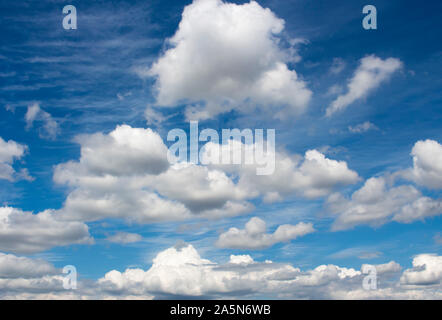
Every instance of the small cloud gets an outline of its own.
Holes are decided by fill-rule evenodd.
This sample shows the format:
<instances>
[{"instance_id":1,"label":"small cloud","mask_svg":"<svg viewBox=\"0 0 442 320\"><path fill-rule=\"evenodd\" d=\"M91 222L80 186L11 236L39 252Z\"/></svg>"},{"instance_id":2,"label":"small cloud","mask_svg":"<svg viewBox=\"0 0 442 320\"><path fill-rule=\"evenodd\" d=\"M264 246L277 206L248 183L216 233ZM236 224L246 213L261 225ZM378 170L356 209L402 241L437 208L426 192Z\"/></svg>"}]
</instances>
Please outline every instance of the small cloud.
<instances>
[{"instance_id":1,"label":"small cloud","mask_svg":"<svg viewBox=\"0 0 442 320\"><path fill-rule=\"evenodd\" d=\"M357 257L360 259L372 259L380 257L383 254L380 252L363 252Z\"/></svg>"},{"instance_id":2,"label":"small cloud","mask_svg":"<svg viewBox=\"0 0 442 320\"><path fill-rule=\"evenodd\" d=\"M366 132L370 130L379 130L379 128L375 125L372 123L368 121L364 122L355 126L349 126L348 129L351 133L362 133Z\"/></svg>"},{"instance_id":3,"label":"small cloud","mask_svg":"<svg viewBox=\"0 0 442 320\"><path fill-rule=\"evenodd\" d=\"M154 109L153 107L149 106L148 106L145 111L145 117L148 125L158 125L166 120L172 116L165 116L161 113Z\"/></svg>"},{"instance_id":4,"label":"small cloud","mask_svg":"<svg viewBox=\"0 0 442 320\"><path fill-rule=\"evenodd\" d=\"M139 78L143 79L143 80L148 78L152 76L151 71L150 73L150 68L146 66L135 66L131 68L132 73L136 74Z\"/></svg>"},{"instance_id":5,"label":"small cloud","mask_svg":"<svg viewBox=\"0 0 442 320\"><path fill-rule=\"evenodd\" d=\"M380 86L380 84L386 81L398 70L402 68L403 64L399 59L393 58L389 58L384 60L374 55L370 55L361 59L360 64L354 73L353 77L348 82L347 86L348 88L347 93L340 95L330 104L326 111L326 116L330 116L336 112L343 110L356 101L366 97L371 92Z\"/></svg>"},{"instance_id":6,"label":"small cloud","mask_svg":"<svg viewBox=\"0 0 442 320\"><path fill-rule=\"evenodd\" d=\"M25 115L26 127L27 131L34 126L34 122L40 122L42 125L39 130L39 135L41 138L45 138L53 140L55 139L59 131L59 127L58 124L49 113L41 109L38 103L36 103L29 105Z\"/></svg>"},{"instance_id":7,"label":"small cloud","mask_svg":"<svg viewBox=\"0 0 442 320\"><path fill-rule=\"evenodd\" d=\"M328 90L326 94L328 96L334 96L342 93L343 91L343 87L339 85L332 85Z\"/></svg>"},{"instance_id":8,"label":"small cloud","mask_svg":"<svg viewBox=\"0 0 442 320\"><path fill-rule=\"evenodd\" d=\"M328 145L324 145L317 149L322 153L328 155L332 155L334 156L341 153L345 153L348 152L348 149L342 146L338 146L334 147Z\"/></svg>"},{"instance_id":9,"label":"small cloud","mask_svg":"<svg viewBox=\"0 0 442 320\"><path fill-rule=\"evenodd\" d=\"M0 136L0 179L4 179L12 182L25 179L24 180L32 181L33 179L28 173L27 169L23 169L19 172L15 171L13 167L13 163L17 160L22 158L28 152L28 147L11 140L7 141L3 140Z\"/></svg>"},{"instance_id":10,"label":"small cloud","mask_svg":"<svg viewBox=\"0 0 442 320\"><path fill-rule=\"evenodd\" d=\"M118 232L113 235L109 237L106 238L106 240L113 243L126 244L132 243L139 242L143 239L141 235L134 233L120 232Z\"/></svg>"},{"instance_id":11,"label":"small cloud","mask_svg":"<svg viewBox=\"0 0 442 320\"><path fill-rule=\"evenodd\" d=\"M288 242L297 238L316 231L311 223L305 223L301 222L296 225L291 225L287 224L278 226L278 227L273 234L266 233L266 223L261 219L257 217L252 217L246 224L244 229L231 228L226 232L221 234L217 240L216 245L221 248L248 249L261 249L270 247L281 242Z\"/></svg>"},{"instance_id":12,"label":"small cloud","mask_svg":"<svg viewBox=\"0 0 442 320\"><path fill-rule=\"evenodd\" d=\"M338 74L342 72L345 69L346 65L346 64L344 60L340 58L334 58L332 64L329 71L333 74Z\"/></svg>"},{"instance_id":13,"label":"small cloud","mask_svg":"<svg viewBox=\"0 0 442 320\"><path fill-rule=\"evenodd\" d=\"M353 247L355 248L349 248L341 250L330 255L329 257L335 259L341 259L352 258L356 257L359 259L363 260L367 260L377 258L381 256L382 252L370 250L369 248L357 247Z\"/></svg>"},{"instance_id":14,"label":"small cloud","mask_svg":"<svg viewBox=\"0 0 442 320\"><path fill-rule=\"evenodd\" d=\"M15 113L15 106L12 106L8 104L5 106L5 110L11 112L11 113Z\"/></svg>"},{"instance_id":15,"label":"small cloud","mask_svg":"<svg viewBox=\"0 0 442 320\"><path fill-rule=\"evenodd\" d=\"M132 95L132 93L130 90L129 92L123 93L117 93L117 96L118 100L122 101L127 97Z\"/></svg>"},{"instance_id":16,"label":"small cloud","mask_svg":"<svg viewBox=\"0 0 442 320\"><path fill-rule=\"evenodd\" d=\"M26 168L22 168L16 175L16 179L19 180L25 180L31 182L35 180L35 178L30 175L28 169Z\"/></svg>"}]
</instances>

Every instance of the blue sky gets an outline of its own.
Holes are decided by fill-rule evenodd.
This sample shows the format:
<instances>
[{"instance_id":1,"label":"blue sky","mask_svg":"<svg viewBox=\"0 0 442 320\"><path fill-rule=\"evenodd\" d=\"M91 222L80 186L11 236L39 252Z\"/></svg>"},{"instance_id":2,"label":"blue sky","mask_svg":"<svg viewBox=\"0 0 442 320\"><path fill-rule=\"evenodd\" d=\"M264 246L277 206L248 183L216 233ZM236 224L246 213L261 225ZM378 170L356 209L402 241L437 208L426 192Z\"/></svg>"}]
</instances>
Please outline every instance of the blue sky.
<instances>
[{"instance_id":1,"label":"blue sky","mask_svg":"<svg viewBox=\"0 0 442 320\"><path fill-rule=\"evenodd\" d=\"M138 222L127 212L98 219L75 221L87 224L93 243L83 244L49 245L41 250L22 251L4 246L0 251L32 259L43 258L58 268L74 264L82 279L97 280L111 270L123 271L128 268L148 270L157 254L183 241L194 247L202 257L217 263L225 263L231 255L249 255L256 261L270 260L307 270L330 264L359 270L363 263L376 265L394 261L405 270L412 267L413 257L423 254L441 255L442 214L440 200L439 149L417 155L434 165L429 169L432 179L413 176L417 168L410 153L418 141L442 142L442 93L441 89L442 47L441 3L437 1L337 1L259 1L259 6L271 10L275 17L284 20L284 29L274 36L280 41L272 42L278 53L292 52L295 58L283 61L289 70L294 70L312 95L301 114L286 113L282 119L272 118L267 111L265 96L260 108L245 112L240 103L228 110L199 121L200 128L272 128L276 129L276 148L301 157L308 150L318 150L327 158L345 164L360 177L351 183L338 184L319 197L304 197L301 192L286 193L278 202L266 203L262 195L246 199L255 208L241 214L213 219L194 215L185 221ZM18 177L0 180L0 199L2 206L37 213L53 208L55 214L66 209L65 201L76 186L54 182L55 166L80 159L82 145L87 145L88 137L79 142L78 136L98 133L109 134L119 125L126 124L133 128L152 128L165 141L169 130L177 127L188 131L187 107L207 102L203 98L161 106L156 89L163 71L149 77L146 72L174 46L166 41L178 31L183 9L193 1L3 1L0 5L0 120L0 138L28 147L24 154L9 162ZM410 221L378 221L369 225L362 223L336 231L331 228L343 209L334 212L328 205L331 195L337 193L348 198L372 177L390 177L394 180L386 189L407 185L434 201L436 209ZM312 223L316 231L293 239L255 250L216 246L220 234L233 227L240 229L253 217L258 217L267 223L267 232L273 232L282 224ZM366 56L377 57L383 64L391 57L401 65L389 73L380 83L330 117L326 117L326 110L338 96L344 95ZM375 5L378 13L378 30L364 30L362 8L367 4ZM62 8L68 4L75 5L78 17L78 30L64 30ZM109 242L108 238L119 232L138 234L141 240L126 244ZM29 121L29 107L35 104L40 108L37 116ZM153 108L162 120L146 117L146 108ZM277 297L272 293L258 291L252 297ZM20 178L19 173L25 168L31 178ZM173 96L173 90L163 87L165 96ZM0 286L0 294L9 295L9 290ZM55 131L48 130L48 124L55 124ZM248 2L231 1L240 6ZM263 49L257 45L256 52Z\"/></svg>"}]
</instances>

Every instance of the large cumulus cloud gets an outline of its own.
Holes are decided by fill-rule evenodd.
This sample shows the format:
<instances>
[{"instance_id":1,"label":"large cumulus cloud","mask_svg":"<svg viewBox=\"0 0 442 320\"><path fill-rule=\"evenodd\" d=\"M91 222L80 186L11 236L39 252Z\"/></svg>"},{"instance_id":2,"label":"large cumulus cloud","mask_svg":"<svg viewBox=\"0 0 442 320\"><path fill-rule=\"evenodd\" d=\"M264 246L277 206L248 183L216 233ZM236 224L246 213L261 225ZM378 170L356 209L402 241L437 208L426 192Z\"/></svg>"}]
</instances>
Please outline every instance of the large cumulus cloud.
<instances>
[{"instance_id":1,"label":"large cumulus cloud","mask_svg":"<svg viewBox=\"0 0 442 320\"><path fill-rule=\"evenodd\" d=\"M311 96L311 92L293 69L289 69L287 63L299 59L294 49L282 49L279 37L284 28L284 21L278 18L271 10L263 8L255 1L239 5L218 0L197 0L185 7L179 26L173 37L168 40L169 47L152 66L148 74L156 78L157 105L174 106L181 103L192 104L187 110L187 117L191 119L200 119L211 118L221 113L235 109L239 111L249 111L257 106L273 110L277 118L285 114L298 114L306 108ZM290 43L300 43L295 40Z\"/></svg>"}]
</instances>

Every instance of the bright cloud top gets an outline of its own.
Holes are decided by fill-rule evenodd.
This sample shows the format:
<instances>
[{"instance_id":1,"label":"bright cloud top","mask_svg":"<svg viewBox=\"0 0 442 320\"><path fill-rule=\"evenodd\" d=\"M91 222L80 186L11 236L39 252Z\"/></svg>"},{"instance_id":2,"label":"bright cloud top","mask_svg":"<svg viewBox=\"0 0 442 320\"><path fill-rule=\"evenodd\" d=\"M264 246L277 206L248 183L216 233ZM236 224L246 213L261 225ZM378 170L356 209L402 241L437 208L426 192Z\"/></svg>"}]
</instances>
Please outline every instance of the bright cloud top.
<instances>
[{"instance_id":1,"label":"bright cloud top","mask_svg":"<svg viewBox=\"0 0 442 320\"><path fill-rule=\"evenodd\" d=\"M431 189L442 189L442 145L433 140L417 141L411 152L413 159L413 167L409 171L405 173L405 177L410 179L421 185Z\"/></svg>"},{"instance_id":2,"label":"bright cloud top","mask_svg":"<svg viewBox=\"0 0 442 320\"><path fill-rule=\"evenodd\" d=\"M152 66L149 73L156 78L157 104L164 106L173 106L183 103L195 104L187 109L187 118L194 120L211 118L221 113L235 109L242 111L253 109L257 105L266 108L277 108L276 117L282 117L283 113L298 114L306 108L311 96L311 91L306 88L305 82L299 79L295 71L288 68L286 62L293 60L292 50L284 50L280 48L276 36L280 34L284 27L284 21L280 19L270 10L262 8L258 3L253 1L240 5L222 2L221 0L196 0L191 4L186 6L182 14L182 19L174 36L168 41L171 47ZM281 110L284 106L289 110Z\"/></svg>"},{"instance_id":3,"label":"bright cloud top","mask_svg":"<svg viewBox=\"0 0 442 320\"><path fill-rule=\"evenodd\" d=\"M437 285L442 283L442 256L438 256L434 254L420 254L413 258L412 264L413 268L405 271L401 277L401 283L409 285Z\"/></svg>"}]
</instances>

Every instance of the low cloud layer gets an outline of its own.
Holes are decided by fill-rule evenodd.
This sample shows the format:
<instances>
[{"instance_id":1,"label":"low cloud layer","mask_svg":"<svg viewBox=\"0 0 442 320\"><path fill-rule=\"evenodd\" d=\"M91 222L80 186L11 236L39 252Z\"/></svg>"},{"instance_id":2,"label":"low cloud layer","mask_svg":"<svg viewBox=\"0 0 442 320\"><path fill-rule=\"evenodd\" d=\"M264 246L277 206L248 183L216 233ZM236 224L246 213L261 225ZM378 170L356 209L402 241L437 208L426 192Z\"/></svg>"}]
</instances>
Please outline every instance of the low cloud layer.
<instances>
[{"instance_id":1,"label":"low cloud layer","mask_svg":"<svg viewBox=\"0 0 442 320\"><path fill-rule=\"evenodd\" d=\"M159 253L153 260L152 266L147 270L129 268L122 272L115 270L110 271L97 281L79 281L77 290L63 290L63 273L43 260L0 254L0 298L5 299L52 299L56 298L69 299L142 299L181 297L198 298L213 298L266 297L276 299L408 299L435 299L442 298L440 291L442 276L440 268L440 256L425 254L414 256L413 267L401 273L402 267L393 260L387 263L375 265L378 287L374 290L365 290L362 285L364 278L367 274L353 268L340 267L332 264L319 266L305 271L291 265L269 261L259 262L246 255L231 255L226 263L216 263L202 257L193 246L185 244L167 249Z\"/></svg>"}]
</instances>

